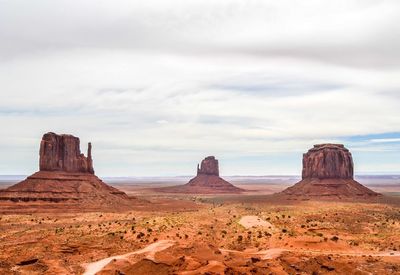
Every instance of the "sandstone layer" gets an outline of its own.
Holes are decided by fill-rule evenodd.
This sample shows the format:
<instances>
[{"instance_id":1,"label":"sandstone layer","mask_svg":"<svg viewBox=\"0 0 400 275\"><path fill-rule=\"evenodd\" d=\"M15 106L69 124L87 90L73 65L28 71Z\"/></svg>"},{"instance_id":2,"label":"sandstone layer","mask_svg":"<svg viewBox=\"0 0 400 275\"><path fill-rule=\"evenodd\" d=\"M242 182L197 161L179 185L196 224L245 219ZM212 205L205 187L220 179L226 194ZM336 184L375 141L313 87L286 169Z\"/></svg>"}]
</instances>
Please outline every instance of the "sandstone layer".
<instances>
[{"instance_id":1,"label":"sandstone layer","mask_svg":"<svg viewBox=\"0 0 400 275\"><path fill-rule=\"evenodd\" d=\"M96 176L94 174L93 164L91 152L91 144L89 143L87 157L80 153L79 138L69 135L59 135L52 133L48 133L43 136L40 146L39 161L40 170L23 181L16 184L4 190L0 190L0 201L8 201L16 203L29 203L33 204L48 203L58 203L58 207L62 204L70 207L75 206L90 209L113 208L119 209L129 206L132 202L130 198L123 192L106 184Z\"/></svg>"},{"instance_id":2,"label":"sandstone layer","mask_svg":"<svg viewBox=\"0 0 400 275\"><path fill-rule=\"evenodd\" d=\"M209 156L202 160L200 167L198 164L197 169L197 176L202 175L210 175L219 176L219 164L217 158L216 160L214 156Z\"/></svg>"},{"instance_id":3,"label":"sandstone layer","mask_svg":"<svg viewBox=\"0 0 400 275\"><path fill-rule=\"evenodd\" d=\"M371 190L354 180L354 166L352 156L349 150L340 144L320 144L315 146L303 155L303 161L302 180L293 186L286 189L281 193L295 197L373 197L379 194Z\"/></svg>"},{"instance_id":4,"label":"sandstone layer","mask_svg":"<svg viewBox=\"0 0 400 275\"><path fill-rule=\"evenodd\" d=\"M162 188L158 188L157 191L175 193L191 193L208 194L231 193L240 193L244 191L244 190L233 185L219 176L219 164L217 159L213 156L207 156L197 167L197 176L191 179L187 184L179 186L174 186Z\"/></svg>"},{"instance_id":5,"label":"sandstone layer","mask_svg":"<svg viewBox=\"0 0 400 275\"><path fill-rule=\"evenodd\" d=\"M39 165L40 171L55 171L74 172L89 173L94 174L93 163L91 153L92 148L91 143L88 143L88 147L87 158L80 151L80 139L71 135L58 135L51 132L43 135L40 145L40 150L39 157L40 155Z\"/></svg>"}]
</instances>

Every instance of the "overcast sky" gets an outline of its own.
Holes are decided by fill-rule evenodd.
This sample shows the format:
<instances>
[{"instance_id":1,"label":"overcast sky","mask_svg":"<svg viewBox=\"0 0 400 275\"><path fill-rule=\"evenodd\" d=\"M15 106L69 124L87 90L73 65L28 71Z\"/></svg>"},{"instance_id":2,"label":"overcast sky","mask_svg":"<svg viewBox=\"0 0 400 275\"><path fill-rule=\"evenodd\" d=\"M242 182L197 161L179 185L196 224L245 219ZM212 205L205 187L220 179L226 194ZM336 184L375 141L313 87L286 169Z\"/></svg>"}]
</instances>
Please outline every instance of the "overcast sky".
<instances>
[{"instance_id":1,"label":"overcast sky","mask_svg":"<svg viewBox=\"0 0 400 275\"><path fill-rule=\"evenodd\" d=\"M41 136L46 132L68 133L81 137L81 151L86 151L86 142L92 141L95 170L101 176L145 176L190 175L196 173L196 164L207 155L214 155L219 159L222 175L241 175L300 174L302 154L316 143L329 142L343 143L352 151L356 166L356 173L400 173L400 1L371 0L301 1L246 0L106 1L37 0L33 1L0 0L0 174L30 174L38 169L38 153Z\"/></svg>"}]
</instances>

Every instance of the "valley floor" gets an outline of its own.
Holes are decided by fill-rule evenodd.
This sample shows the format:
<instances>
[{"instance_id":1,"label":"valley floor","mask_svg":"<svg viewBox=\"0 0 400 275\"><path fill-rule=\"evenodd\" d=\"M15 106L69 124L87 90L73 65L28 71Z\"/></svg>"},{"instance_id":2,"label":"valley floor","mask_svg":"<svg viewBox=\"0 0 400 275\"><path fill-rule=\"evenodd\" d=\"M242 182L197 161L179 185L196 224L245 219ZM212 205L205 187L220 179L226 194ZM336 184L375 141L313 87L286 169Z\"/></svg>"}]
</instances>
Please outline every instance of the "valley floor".
<instances>
[{"instance_id":1,"label":"valley floor","mask_svg":"<svg viewBox=\"0 0 400 275\"><path fill-rule=\"evenodd\" d=\"M0 274L85 274L127 274L400 274L400 207L398 203L328 202L303 201L287 202L268 201L268 197L250 195L217 197L185 195L181 196L152 194L144 197L154 205L165 202L166 208L135 209L131 211L110 213L102 212L78 213L57 212L22 214L4 214L0 216ZM391 202L400 200L392 197Z\"/></svg>"}]
</instances>

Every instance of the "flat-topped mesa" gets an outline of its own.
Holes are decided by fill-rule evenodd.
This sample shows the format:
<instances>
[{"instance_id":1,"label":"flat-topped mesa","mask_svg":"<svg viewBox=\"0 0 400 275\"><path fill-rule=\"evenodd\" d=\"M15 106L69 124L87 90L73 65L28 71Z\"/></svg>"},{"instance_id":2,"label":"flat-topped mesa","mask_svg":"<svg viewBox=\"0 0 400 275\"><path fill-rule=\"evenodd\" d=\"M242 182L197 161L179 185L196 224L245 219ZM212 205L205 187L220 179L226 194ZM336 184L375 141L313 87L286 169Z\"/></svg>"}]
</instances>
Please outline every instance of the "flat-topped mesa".
<instances>
[{"instance_id":1,"label":"flat-topped mesa","mask_svg":"<svg viewBox=\"0 0 400 275\"><path fill-rule=\"evenodd\" d=\"M305 179L317 178L318 179L353 179L354 173L354 168L352 156L349 150L341 144L320 144L316 145L305 154L303 156L303 163L302 178Z\"/></svg>"},{"instance_id":2,"label":"flat-topped mesa","mask_svg":"<svg viewBox=\"0 0 400 275\"><path fill-rule=\"evenodd\" d=\"M281 194L287 196L291 199L318 198L332 198L336 199L345 198L373 198L381 195L364 186L353 179L354 171L353 159L350 151L340 144L321 144L315 146L303 155L303 161L302 180L294 185L282 191Z\"/></svg>"},{"instance_id":3,"label":"flat-topped mesa","mask_svg":"<svg viewBox=\"0 0 400 275\"><path fill-rule=\"evenodd\" d=\"M212 175L219 176L219 167L218 160L213 156L207 156L201 163L201 164L200 168L198 164L197 169L197 175Z\"/></svg>"},{"instance_id":4,"label":"flat-topped mesa","mask_svg":"<svg viewBox=\"0 0 400 275\"><path fill-rule=\"evenodd\" d=\"M80 142L79 138L71 135L60 135L50 132L43 135L40 146L40 159L39 161L40 171L52 171L75 172L94 174L93 163L91 153L92 147L90 142L88 145L87 158L80 152Z\"/></svg>"}]
</instances>

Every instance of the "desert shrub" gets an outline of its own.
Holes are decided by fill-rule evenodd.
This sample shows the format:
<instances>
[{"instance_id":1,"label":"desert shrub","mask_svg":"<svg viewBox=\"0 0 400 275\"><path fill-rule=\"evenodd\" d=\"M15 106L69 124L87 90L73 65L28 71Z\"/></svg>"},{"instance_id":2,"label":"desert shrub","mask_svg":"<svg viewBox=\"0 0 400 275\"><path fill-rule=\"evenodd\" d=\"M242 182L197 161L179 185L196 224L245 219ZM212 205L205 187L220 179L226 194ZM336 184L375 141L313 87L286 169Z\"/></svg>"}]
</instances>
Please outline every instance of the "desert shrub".
<instances>
[{"instance_id":1,"label":"desert shrub","mask_svg":"<svg viewBox=\"0 0 400 275\"><path fill-rule=\"evenodd\" d=\"M354 246L358 246L360 244L356 241L353 240L349 242L349 244Z\"/></svg>"},{"instance_id":2,"label":"desert shrub","mask_svg":"<svg viewBox=\"0 0 400 275\"><path fill-rule=\"evenodd\" d=\"M64 231L64 228L56 228L55 231L56 234L60 233Z\"/></svg>"},{"instance_id":3,"label":"desert shrub","mask_svg":"<svg viewBox=\"0 0 400 275\"><path fill-rule=\"evenodd\" d=\"M331 238L331 240L336 242L340 239L338 238L340 237L334 236Z\"/></svg>"}]
</instances>

